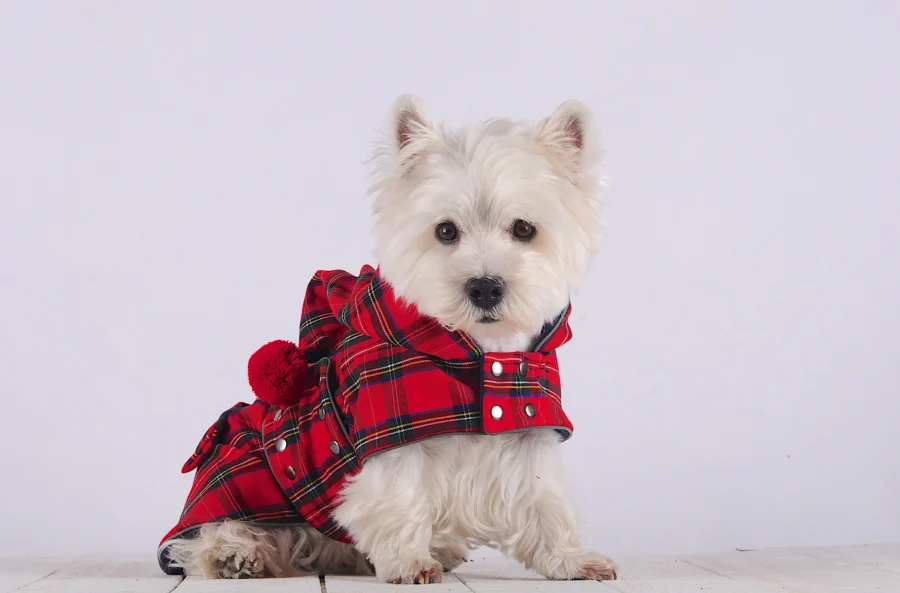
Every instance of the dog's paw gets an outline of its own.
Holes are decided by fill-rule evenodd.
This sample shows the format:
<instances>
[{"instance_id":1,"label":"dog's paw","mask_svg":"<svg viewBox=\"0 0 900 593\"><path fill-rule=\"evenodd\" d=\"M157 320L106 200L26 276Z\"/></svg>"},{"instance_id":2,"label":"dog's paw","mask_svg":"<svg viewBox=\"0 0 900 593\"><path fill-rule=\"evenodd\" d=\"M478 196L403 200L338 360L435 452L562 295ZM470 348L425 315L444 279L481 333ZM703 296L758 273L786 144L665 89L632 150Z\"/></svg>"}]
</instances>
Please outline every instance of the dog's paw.
<instances>
[{"instance_id":1,"label":"dog's paw","mask_svg":"<svg viewBox=\"0 0 900 593\"><path fill-rule=\"evenodd\" d=\"M547 569L545 576L553 580L595 580L600 581L617 579L617 566L613 560L605 556L592 552L580 552L575 554L558 557L549 557L544 560Z\"/></svg>"},{"instance_id":2,"label":"dog's paw","mask_svg":"<svg viewBox=\"0 0 900 593\"><path fill-rule=\"evenodd\" d=\"M600 581L617 579L617 566L613 560L605 556L592 552L587 552L578 557L571 563L569 580L595 580Z\"/></svg>"},{"instance_id":3,"label":"dog's paw","mask_svg":"<svg viewBox=\"0 0 900 593\"><path fill-rule=\"evenodd\" d=\"M392 569L386 580L391 583L396 584L424 584L441 583L442 579L443 565L439 562L431 558L424 560L400 561Z\"/></svg>"},{"instance_id":4,"label":"dog's paw","mask_svg":"<svg viewBox=\"0 0 900 593\"><path fill-rule=\"evenodd\" d=\"M575 579L594 580L600 581L607 580L617 580L617 567L614 561L608 557L593 553L589 553L579 568L583 576L576 576Z\"/></svg>"},{"instance_id":5,"label":"dog's paw","mask_svg":"<svg viewBox=\"0 0 900 593\"><path fill-rule=\"evenodd\" d=\"M257 556L255 552L244 553L240 552L236 552L226 557L217 558L216 563L217 578L228 579L239 579L258 578L263 576L264 568L262 561Z\"/></svg>"}]
</instances>

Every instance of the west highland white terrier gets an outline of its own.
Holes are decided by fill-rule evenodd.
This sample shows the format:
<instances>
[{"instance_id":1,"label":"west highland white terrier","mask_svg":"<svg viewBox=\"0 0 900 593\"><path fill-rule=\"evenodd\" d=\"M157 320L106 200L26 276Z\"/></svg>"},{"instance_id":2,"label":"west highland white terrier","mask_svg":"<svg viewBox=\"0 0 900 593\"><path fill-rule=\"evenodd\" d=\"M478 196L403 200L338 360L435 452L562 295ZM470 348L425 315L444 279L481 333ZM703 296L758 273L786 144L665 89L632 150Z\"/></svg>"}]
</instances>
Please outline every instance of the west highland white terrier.
<instances>
[{"instance_id":1,"label":"west highland white terrier","mask_svg":"<svg viewBox=\"0 0 900 593\"><path fill-rule=\"evenodd\" d=\"M564 489L558 447L572 430L561 409L554 347L568 340L570 298L587 272L601 237L600 184L592 170L600 157L586 106L571 100L534 126L498 118L452 130L433 124L419 98L402 95L391 108L386 137L376 152L377 173L373 182L377 270L367 268L358 278L342 272L321 272L309 286L298 354L288 345L252 374L274 389L295 389L296 397L256 395L265 401L226 412L209 432L184 470L197 469L197 479L180 525L160 545L160 562L166 571L213 577L291 576L309 572L371 574L392 583L433 583L465 561L475 546L493 546L550 579L615 579L617 569L612 559L580 547L574 508ZM240 483L250 472L266 483L239 491L234 486L212 506L201 498L224 483ZM303 451L314 430L321 430L322 454ZM264 485L282 498L272 504L263 500ZM438 398L450 402L425 409L416 402ZM365 407L353 408L352 397L369 398ZM193 513L206 513L192 523L184 519ZM368 408L384 407L367 419ZM338 336L325 348L326 335Z\"/></svg>"}]
</instances>

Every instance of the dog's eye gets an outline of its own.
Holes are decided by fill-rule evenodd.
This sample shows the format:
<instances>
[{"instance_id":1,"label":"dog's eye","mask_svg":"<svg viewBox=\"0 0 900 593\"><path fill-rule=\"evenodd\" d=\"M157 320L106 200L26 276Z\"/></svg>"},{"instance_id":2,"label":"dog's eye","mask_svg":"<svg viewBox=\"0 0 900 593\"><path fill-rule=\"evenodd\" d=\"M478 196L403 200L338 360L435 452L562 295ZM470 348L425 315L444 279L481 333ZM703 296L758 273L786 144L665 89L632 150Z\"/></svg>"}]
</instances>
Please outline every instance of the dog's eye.
<instances>
[{"instance_id":1,"label":"dog's eye","mask_svg":"<svg viewBox=\"0 0 900 593\"><path fill-rule=\"evenodd\" d=\"M451 222L443 222L437 225L435 232L437 238L441 243L449 245L454 243L458 240L459 233L456 225Z\"/></svg>"},{"instance_id":2,"label":"dog's eye","mask_svg":"<svg viewBox=\"0 0 900 593\"><path fill-rule=\"evenodd\" d=\"M525 242L531 241L536 236L536 229L534 225L524 220L519 219L513 222L512 233L515 239Z\"/></svg>"}]
</instances>

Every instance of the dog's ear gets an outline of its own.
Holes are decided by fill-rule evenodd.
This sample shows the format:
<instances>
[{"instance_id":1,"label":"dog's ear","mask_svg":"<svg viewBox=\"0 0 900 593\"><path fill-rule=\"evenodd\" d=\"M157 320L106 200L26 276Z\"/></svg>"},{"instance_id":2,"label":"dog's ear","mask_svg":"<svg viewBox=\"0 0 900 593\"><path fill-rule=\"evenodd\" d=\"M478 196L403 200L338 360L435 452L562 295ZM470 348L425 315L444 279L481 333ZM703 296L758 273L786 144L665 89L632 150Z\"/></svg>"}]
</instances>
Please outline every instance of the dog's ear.
<instances>
[{"instance_id":1,"label":"dog's ear","mask_svg":"<svg viewBox=\"0 0 900 593\"><path fill-rule=\"evenodd\" d=\"M576 100L570 100L559 106L550 117L540 122L535 129L535 139L549 151L569 178L575 181L593 165L597 157L593 138L592 119L589 109L582 103Z\"/></svg>"},{"instance_id":2,"label":"dog's ear","mask_svg":"<svg viewBox=\"0 0 900 593\"><path fill-rule=\"evenodd\" d=\"M402 174L408 174L429 151L435 150L440 141L439 131L427 116L422 100L412 95L403 95L396 99L391 109L388 125L388 132L397 164Z\"/></svg>"}]
</instances>

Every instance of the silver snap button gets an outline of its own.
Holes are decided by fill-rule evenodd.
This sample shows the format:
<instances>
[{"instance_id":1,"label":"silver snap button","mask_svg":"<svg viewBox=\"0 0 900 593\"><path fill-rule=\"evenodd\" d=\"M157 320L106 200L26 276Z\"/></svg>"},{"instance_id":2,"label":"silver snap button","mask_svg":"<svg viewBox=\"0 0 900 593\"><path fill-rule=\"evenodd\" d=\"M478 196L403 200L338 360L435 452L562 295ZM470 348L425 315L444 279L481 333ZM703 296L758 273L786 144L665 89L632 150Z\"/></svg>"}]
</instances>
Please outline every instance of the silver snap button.
<instances>
[{"instance_id":1,"label":"silver snap button","mask_svg":"<svg viewBox=\"0 0 900 593\"><path fill-rule=\"evenodd\" d=\"M292 466L287 466L285 469L285 473L288 478L292 479L296 478L296 472Z\"/></svg>"},{"instance_id":2,"label":"silver snap button","mask_svg":"<svg viewBox=\"0 0 900 593\"><path fill-rule=\"evenodd\" d=\"M491 408L491 417L496 420L500 420L501 419L503 415L503 411L501 407L498 405L496 405Z\"/></svg>"},{"instance_id":3,"label":"silver snap button","mask_svg":"<svg viewBox=\"0 0 900 593\"><path fill-rule=\"evenodd\" d=\"M274 417L274 421L279 421L282 417L283 413L282 410L278 410L275 415Z\"/></svg>"},{"instance_id":4,"label":"silver snap button","mask_svg":"<svg viewBox=\"0 0 900 593\"><path fill-rule=\"evenodd\" d=\"M527 375L528 370L528 366L527 362L523 360L520 364L519 369L519 373L523 376Z\"/></svg>"},{"instance_id":5,"label":"silver snap button","mask_svg":"<svg viewBox=\"0 0 900 593\"><path fill-rule=\"evenodd\" d=\"M275 445L275 450L280 453L281 452L285 451L287 444L285 439L284 438L280 438L276 440Z\"/></svg>"},{"instance_id":6,"label":"silver snap button","mask_svg":"<svg viewBox=\"0 0 900 593\"><path fill-rule=\"evenodd\" d=\"M325 410L324 405L320 405L318 412L318 416L320 420L324 420L326 415L326 411Z\"/></svg>"},{"instance_id":7,"label":"silver snap button","mask_svg":"<svg viewBox=\"0 0 900 593\"><path fill-rule=\"evenodd\" d=\"M339 444L335 441L332 441L329 446L331 453L336 455L340 452L340 448Z\"/></svg>"},{"instance_id":8,"label":"silver snap button","mask_svg":"<svg viewBox=\"0 0 900 593\"><path fill-rule=\"evenodd\" d=\"M503 366L500 361L496 361L492 363L491 370L493 375L499 377L503 372Z\"/></svg>"},{"instance_id":9,"label":"silver snap button","mask_svg":"<svg viewBox=\"0 0 900 593\"><path fill-rule=\"evenodd\" d=\"M524 409L527 416L533 418L536 414L536 410L534 406L530 403L529 403L527 404L526 404Z\"/></svg>"}]
</instances>

